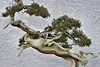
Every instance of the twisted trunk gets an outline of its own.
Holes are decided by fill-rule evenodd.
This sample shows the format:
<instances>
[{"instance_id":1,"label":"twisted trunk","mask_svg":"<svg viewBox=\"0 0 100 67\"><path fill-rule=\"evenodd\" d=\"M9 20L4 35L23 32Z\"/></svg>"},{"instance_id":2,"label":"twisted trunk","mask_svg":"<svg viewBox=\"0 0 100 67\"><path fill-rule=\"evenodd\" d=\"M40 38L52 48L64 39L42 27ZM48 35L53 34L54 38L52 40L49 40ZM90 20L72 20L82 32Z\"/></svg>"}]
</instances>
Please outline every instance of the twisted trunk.
<instances>
[{"instance_id":1,"label":"twisted trunk","mask_svg":"<svg viewBox=\"0 0 100 67\"><path fill-rule=\"evenodd\" d=\"M62 54L58 53L55 51L51 51L47 50L49 51L45 50L47 51L43 50L42 50L33 46L31 47L33 48L44 54L55 54L55 55L63 58L69 63L69 67L79 67L79 63L78 59L77 59L73 57L68 54Z\"/></svg>"}]
</instances>

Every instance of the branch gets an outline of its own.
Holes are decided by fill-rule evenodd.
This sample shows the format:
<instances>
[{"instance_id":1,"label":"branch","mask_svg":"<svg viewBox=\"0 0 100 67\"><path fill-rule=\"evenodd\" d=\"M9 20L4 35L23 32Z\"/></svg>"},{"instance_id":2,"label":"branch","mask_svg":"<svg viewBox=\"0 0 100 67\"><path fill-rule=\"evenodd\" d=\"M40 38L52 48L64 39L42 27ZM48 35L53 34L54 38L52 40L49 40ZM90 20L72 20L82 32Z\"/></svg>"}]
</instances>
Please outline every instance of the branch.
<instances>
[{"instance_id":1,"label":"branch","mask_svg":"<svg viewBox=\"0 0 100 67\"><path fill-rule=\"evenodd\" d=\"M23 6L23 4L22 0L15 0L16 3Z\"/></svg>"},{"instance_id":2,"label":"branch","mask_svg":"<svg viewBox=\"0 0 100 67\"><path fill-rule=\"evenodd\" d=\"M28 27L26 27L28 26L24 24L26 23L24 23L20 20L16 21L15 20L12 24L11 22L11 25L19 28L31 35L37 35L41 33L38 31L36 31Z\"/></svg>"},{"instance_id":3,"label":"branch","mask_svg":"<svg viewBox=\"0 0 100 67\"><path fill-rule=\"evenodd\" d=\"M10 18L10 23L7 24L4 28L4 29L10 24L13 26L17 27L21 29L31 35L37 35L41 33L38 31L36 31L26 26L28 25L24 25L26 24L21 21L22 20L15 21L14 19L14 15L11 15ZM17 4L22 6L22 9L26 9L30 8L30 5L24 5L22 1L23 0L15 0L15 1Z\"/></svg>"},{"instance_id":4,"label":"branch","mask_svg":"<svg viewBox=\"0 0 100 67\"><path fill-rule=\"evenodd\" d=\"M17 0L16 3L20 5L22 5L22 9L28 9L32 6L28 5L24 5L22 0Z\"/></svg>"}]
</instances>

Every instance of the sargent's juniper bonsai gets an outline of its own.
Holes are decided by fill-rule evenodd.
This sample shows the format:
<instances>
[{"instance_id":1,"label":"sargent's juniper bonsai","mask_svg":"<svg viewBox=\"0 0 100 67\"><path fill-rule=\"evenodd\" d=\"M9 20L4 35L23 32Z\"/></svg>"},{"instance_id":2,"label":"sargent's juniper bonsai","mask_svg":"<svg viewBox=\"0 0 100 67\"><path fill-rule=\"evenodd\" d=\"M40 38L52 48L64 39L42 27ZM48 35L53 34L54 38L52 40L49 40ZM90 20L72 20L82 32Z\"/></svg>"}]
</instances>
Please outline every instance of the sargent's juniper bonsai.
<instances>
[{"instance_id":1,"label":"sargent's juniper bonsai","mask_svg":"<svg viewBox=\"0 0 100 67\"><path fill-rule=\"evenodd\" d=\"M94 54L92 53L87 53L80 51L80 54L76 53L73 53L70 51L73 47L73 45L77 45L81 47L85 47L86 46L90 47L91 43L91 39L88 38L82 31L81 29L80 31L81 24L79 20L76 20L67 16L68 15L64 15L60 17L57 19L53 19L52 23L50 24L52 25L47 26L42 32L34 30L26 26L26 25L23 21L19 19L20 20L15 20L14 18L17 12L19 12L23 10L24 9L25 9L24 12L25 13L29 14L31 17L31 15L40 16L44 18L46 18L50 16L50 14L47 9L47 8L43 7L45 6L40 6L39 4L35 3L35 2L30 5L24 5L22 1L23 0L14 0L15 3L12 5L8 7L6 7L6 12L2 13L3 18L4 17L8 17L8 16L10 17L10 21L7 25L7 26L3 27L5 28L10 24L15 27L17 27L26 32L26 33L20 40L19 38L19 43L18 47L19 46L18 50L22 48L21 52L18 54L20 55L23 50L29 47L31 47L37 50L42 53L47 54L55 54L55 55L63 58L67 61L69 62L70 67L79 67L79 61L82 65L86 65L87 64L87 60L85 56L83 54L87 55L90 54L94 56ZM72 40L73 43L71 44L69 44L68 39Z\"/></svg>"}]
</instances>

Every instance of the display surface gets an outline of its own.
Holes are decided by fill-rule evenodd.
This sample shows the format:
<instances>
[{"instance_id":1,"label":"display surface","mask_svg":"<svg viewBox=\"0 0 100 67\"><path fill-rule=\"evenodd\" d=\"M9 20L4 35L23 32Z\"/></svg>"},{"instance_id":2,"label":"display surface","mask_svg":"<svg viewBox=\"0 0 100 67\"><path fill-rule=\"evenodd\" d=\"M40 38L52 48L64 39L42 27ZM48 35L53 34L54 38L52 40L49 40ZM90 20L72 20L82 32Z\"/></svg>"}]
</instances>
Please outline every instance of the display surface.
<instances>
[{"instance_id":1,"label":"display surface","mask_svg":"<svg viewBox=\"0 0 100 67\"><path fill-rule=\"evenodd\" d=\"M37 47L40 49L49 50L47 49L52 50L51 47L57 52L56 49L61 49L57 51L59 52L57 53L62 52L64 53L65 51L67 52L68 52L67 54L75 58L76 58L82 62L82 60L80 59L78 59L82 57L82 59L84 58L83 53L84 52L80 52L81 54L82 55L71 53L68 51L73 48L72 47L72 46L77 44L82 47L85 46L90 46L91 42L91 40L85 36L81 30L77 29L77 27L80 28L81 24L77 23L79 21L72 19L74 18L70 18L66 15L62 16L57 19L55 19L52 21L52 25L45 28L45 30L43 32L35 31L29 28L20 20L14 20L14 13L17 12L19 12L22 8L21 9L20 7L17 9L13 9L13 7L17 7L18 6L14 6L10 8L6 8L7 11L8 9L8 14L7 12L3 13L4 18L5 17L9 15L10 15L11 19L10 18L11 22L10 23L8 23L12 25L20 28L24 31L28 33L29 34L27 34L21 39L20 40L20 45L18 45L24 48L24 49L31 46L34 48L35 47ZM67 37L68 38L72 39L75 44L67 44L69 43L65 41L67 41ZM60 26L64 25L63 23L63 22L67 22L65 25L67 25L68 27L68 28L64 26L61 28ZM41 43L38 44L37 41L39 42L43 42L42 46L43 48L39 48L40 47L41 47ZM77 22L76 23L76 25L72 23L73 24L69 24L68 22ZM24 8L26 8L24 9L29 8L30 6L27 7L25 4L25 7L22 7ZM80 34L76 36L74 36L72 35L75 34ZM69 33L70 29L73 32ZM84 65L88 62L86 62L81 65ZM9 14L9 11L11 11L13 12ZM68 18L67 20L69 21L63 20L67 18ZM59 21L62 22L60 25ZM82 40L81 39L83 38L86 38ZM48 16L51 16L48 14L47 12ZM22 41L26 41L25 43ZM92 54L92 55L94 54L90 53L88 54ZM79 39L76 38L80 37L79 38ZM46 46L46 49L43 49L45 48ZM31 44L29 45L26 44ZM64 51L60 51L63 50L64 50ZM22 6L22 4L20 5ZM15 12L13 11L15 10ZM38 16L37 14L36 16ZM65 30L66 28L66 32ZM66 38L64 38L65 36ZM81 37L82 35L82 38ZM23 39L25 40L22 40ZM87 41L84 41L85 40Z\"/></svg>"}]
</instances>

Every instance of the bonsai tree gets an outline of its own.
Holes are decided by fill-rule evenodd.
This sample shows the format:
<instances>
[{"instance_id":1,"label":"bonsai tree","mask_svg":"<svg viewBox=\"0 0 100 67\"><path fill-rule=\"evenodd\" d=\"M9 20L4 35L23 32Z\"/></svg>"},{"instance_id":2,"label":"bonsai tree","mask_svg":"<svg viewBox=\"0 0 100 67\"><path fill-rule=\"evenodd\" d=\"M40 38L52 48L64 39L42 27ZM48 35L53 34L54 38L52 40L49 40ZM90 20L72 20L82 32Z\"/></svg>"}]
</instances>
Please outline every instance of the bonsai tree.
<instances>
[{"instance_id":1,"label":"bonsai tree","mask_svg":"<svg viewBox=\"0 0 100 67\"><path fill-rule=\"evenodd\" d=\"M42 53L47 54L55 54L56 56L64 58L65 60L69 62L69 66L72 67L79 67L79 61L83 66L87 64L87 60L85 56L84 57L84 53L86 55L90 54L94 56L95 57L93 53L87 53L80 51L79 55L78 53L73 53L70 51L73 47L73 45L76 45L82 47L86 47L84 46L90 47L91 43L91 39L90 39L86 36L82 30L80 30L81 24L79 20L76 20L67 16L68 15L64 15L60 17L57 19L53 19L51 25L47 26L42 32L34 30L28 27L23 21L19 19L20 20L15 20L14 18L16 15L16 13L21 11L25 8L24 13L30 14L28 15L32 16L30 15L41 16L42 18L46 18L50 16L50 14L47 9L42 5L41 7L39 4L35 3L35 2L30 5L24 5L22 1L23 0L14 0L15 3L12 5L8 7L6 7L6 12L2 13L3 18L4 17L8 17L8 16L10 17L10 21L7 25L7 26L4 27L4 29L10 24L15 27L17 27L24 31L25 32L27 33L20 39L19 40L18 50L21 49L22 49L20 53L19 52L19 57L21 53L24 49L31 47L37 50ZM68 41L69 39L72 40L72 44L71 45Z\"/></svg>"}]
</instances>

